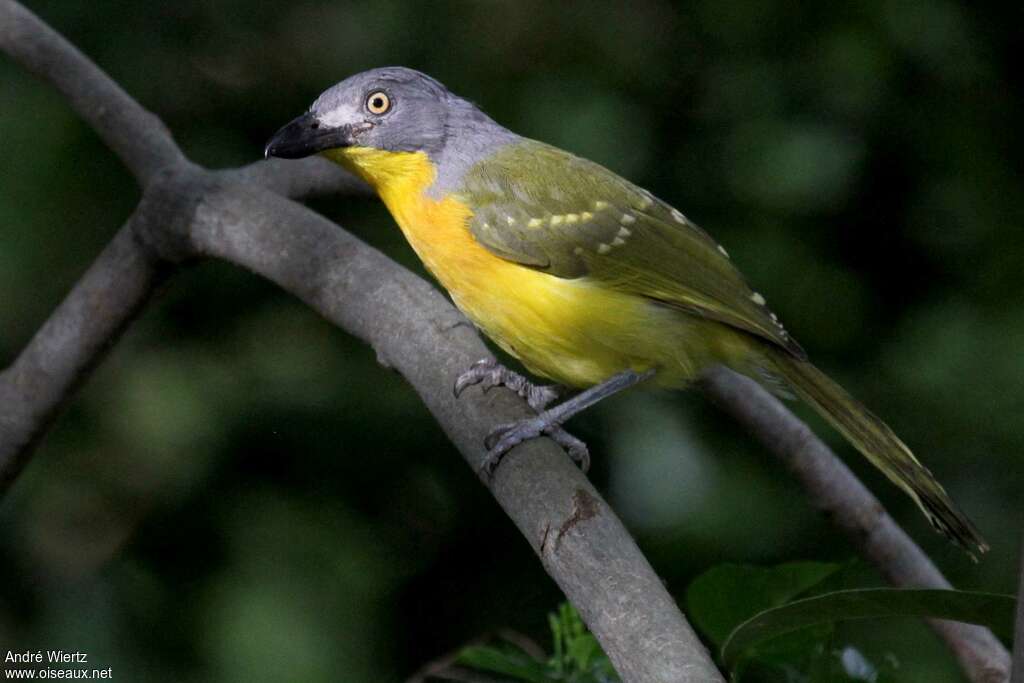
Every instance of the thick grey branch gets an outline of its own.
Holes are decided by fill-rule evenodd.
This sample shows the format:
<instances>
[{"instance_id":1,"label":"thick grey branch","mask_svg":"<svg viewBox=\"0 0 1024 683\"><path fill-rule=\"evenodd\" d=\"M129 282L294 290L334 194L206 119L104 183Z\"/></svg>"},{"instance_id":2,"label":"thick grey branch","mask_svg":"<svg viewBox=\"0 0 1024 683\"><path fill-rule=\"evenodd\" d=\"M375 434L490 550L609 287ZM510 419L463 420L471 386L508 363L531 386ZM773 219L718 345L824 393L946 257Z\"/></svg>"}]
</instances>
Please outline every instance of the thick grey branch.
<instances>
[{"instance_id":1,"label":"thick grey branch","mask_svg":"<svg viewBox=\"0 0 1024 683\"><path fill-rule=\"evenodd\" d=\"M0 0L0 48L25 68L53 84L68 100L74 110L93 127L111 150L115 152L143 186L158 169L184 161L182 155L161 120L144 109L76 48L27 9L12 0Z\"/></svg>"},{"instance_id":2,"label":"thick grey branch","mask_svg":"<svg viewBox=\"0 0 1024 683\"><path fill-rule=\"evenodd\" d=\"M893 586L950 589L950 584L927 556L893 520L878 501L837 456L776 398L754 381L725 368L716 368L705 375L702 385L707 395L742 424L787 466L804 487L811 503L847 534L851 542L881 573ZM983 627L956 622L933 620L931 626L951 649L970 680L976 683L1005 683L1009 677L1009 655L997 638Z\"/></svg>"},{"instance_id":3,"label":"thick grey branch","mask_svg":"<svg viewBox=\"0 0 1024 683\"><path fill-rule=\"evenodd\" d=\"M133 229L141 219L137 213L119 232L31 340L13 364L0 375L0 492L6 490L21 470L33 445L88 371L95 365L146 301L166 270L135 240Z\"/></svg>"}]
</instances>

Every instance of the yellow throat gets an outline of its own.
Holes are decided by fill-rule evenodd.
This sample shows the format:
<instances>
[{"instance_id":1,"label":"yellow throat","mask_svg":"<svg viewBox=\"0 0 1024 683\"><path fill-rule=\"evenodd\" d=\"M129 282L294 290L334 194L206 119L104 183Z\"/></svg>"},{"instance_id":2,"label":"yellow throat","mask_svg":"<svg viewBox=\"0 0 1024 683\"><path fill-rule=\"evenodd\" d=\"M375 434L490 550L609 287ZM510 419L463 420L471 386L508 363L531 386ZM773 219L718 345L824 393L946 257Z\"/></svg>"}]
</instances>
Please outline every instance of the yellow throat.
<instances>
[{"instance_id":1,"label":"yellow throat","mask_svg":"<svg viewBox=\"0 0 1024 683\"><path fill-rule=\"evenodd\" d=\"M467 226L472 210L453 196L435 200L424 193L436 179L436 167L425 152L394 152L364 147L350 147L325 151L323 155L362 178L377 192L409 242L428 269L457 298L459 289L459 273L479 267L481 261L492 262L498 260L474 240Z\"/></svg>"}]
</instances>

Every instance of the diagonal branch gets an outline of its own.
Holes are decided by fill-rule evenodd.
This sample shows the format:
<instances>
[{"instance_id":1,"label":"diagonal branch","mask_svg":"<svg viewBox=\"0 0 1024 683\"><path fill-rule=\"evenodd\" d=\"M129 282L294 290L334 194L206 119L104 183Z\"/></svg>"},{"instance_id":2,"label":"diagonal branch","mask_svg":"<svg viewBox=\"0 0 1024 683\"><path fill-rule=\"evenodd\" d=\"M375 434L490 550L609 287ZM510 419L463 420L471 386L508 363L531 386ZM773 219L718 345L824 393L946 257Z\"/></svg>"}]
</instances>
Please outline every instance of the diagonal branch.
<instances>
[{"instance_id":1,"label":"diagonal branch","mask_svg":"<svg viewBox=\"0 0 1024 683\"><path fill-rule=\"evenodd\" d=\"M286 161L273 158L244 166L219 172L224 179L231 182L250 183L262 186L283 196L293 199L304 199L316 197L341 195L374 197L376 196L364 182L346 172L339 166L321 157L315 156L297 160Z\"/></svg>"},{"instance_id":2,"label":"diagonal branch","mask_svg":"<svg viewBox=\"0 0 1024 683\"><path fill-rule=\"evenodd\" d=\"M0 375L0 492L7 489L24 466L32 447L80 383L146 302L166 270L136 241L132 228L138 217L133 216L103 251L10 367Z\"/></svg>"},{"instance_id":3,"label":"diagonal branch","mask_svg":"<svg viewBox=\"0 0 1024 683\"><path fill-rule=\"evenodd\" d=\"M723 368L718 368L706 374L701 386L708 396L744 426L783 462L804 487L812 505L827 515L836 526L843 530L862 556L872 563L889 583L898 587L951 588L950 584L928 557L884 509L878 500L834 453L801 421L778 400L753 380ZM1009 674L1009 655L997 638L985 627L950 621L931 620L930 625L948 645L971 680L976 682L999 683L1007 681Z\"/></svg>"}]
</instances>

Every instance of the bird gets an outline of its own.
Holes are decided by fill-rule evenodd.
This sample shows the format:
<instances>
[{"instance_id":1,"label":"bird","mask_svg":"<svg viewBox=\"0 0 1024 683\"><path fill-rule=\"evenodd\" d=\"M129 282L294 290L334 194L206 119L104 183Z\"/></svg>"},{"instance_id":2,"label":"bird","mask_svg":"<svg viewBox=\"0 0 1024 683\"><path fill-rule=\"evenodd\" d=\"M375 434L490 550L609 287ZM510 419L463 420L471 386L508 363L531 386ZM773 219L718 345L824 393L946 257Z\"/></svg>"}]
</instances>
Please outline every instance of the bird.
<instances>
[{"instance_id":1,"label":"bird","mask_svg":"<svg viewBox=\"0 0 1024 683\"><path fill-rule=\"evenodd\" d=\"M456 398L470 385L506 386L523 396L538 415L496 428L485 440L484 470L492 474L506 453L519 443L544 435L556 440L585 469L590 460L586 445L563 428L564 421L604 398L642 382L663 388L682 390L711 368L723 365L751 377L777 393L787 388L818 412L867 459L915 501L933 527L971 554L989 549L977 530L931 473L888 426L809 361L803 349L735 266L726 249L677 209L597 163L511 131L425 73L403 67L384 67L357 73L324 91L307 111L279 129L265 145L265 157L295 159L320 154L364 180L379 196L418 257L468 319L530 372L555 384L542 386L488 358L471 365L454 383Z\"/></svg>"}]
</instances>

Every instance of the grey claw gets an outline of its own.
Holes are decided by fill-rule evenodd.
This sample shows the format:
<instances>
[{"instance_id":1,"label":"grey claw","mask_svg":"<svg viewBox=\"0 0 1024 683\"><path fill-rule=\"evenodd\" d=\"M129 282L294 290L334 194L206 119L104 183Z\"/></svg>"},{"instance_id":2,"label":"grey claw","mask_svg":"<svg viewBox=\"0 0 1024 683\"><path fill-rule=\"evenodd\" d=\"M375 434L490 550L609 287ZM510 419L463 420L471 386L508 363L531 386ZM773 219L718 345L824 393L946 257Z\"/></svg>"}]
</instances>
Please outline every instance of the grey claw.
<instances>
[{"instance_id":1,"label":"grey claw","mask_svg":"<svg viewBox=\"0 0 1024 683\"><path fill-rule=\"evenodd\" d=\"M499 425L484 439L488 453L480 469L490 477L506 454L513 448L523 442L544 435L549 437L563 448L584 473L589 470L590 464L589 451L585 443L565 430L560 424L547 424L542 415L513 423Z\"/></svg>"},{"instance_id":2,"label":"grey claw","mask_svg":"<svg viewBox=\"0 0 1024 683\"><path fill-rule=\"evenodd\" d=\"M506 454L513 448L524 441L540 436L543 432L544 426L540 418L531 418L517 422L502 424L493 429L485 439L484 445L489 450L480 470L491 477Z\"/></svg>"},{"instance_id":3,"label":"grey claw","mask_svg":"<svg viewBox=\"0 0 1024 683\"><path fill-rule=\"evenodd\" d=\"M543 412L550 403L559 397L561 393L557 387L534 385L523 376L502 366L495 359L485 358L474 363L456 379L452 390L457 399L467 387L480 384L484 393L496 386L503 385L523 397L539 415L522 421L500 425L487 436L484 443L488 453L480 469L490 477L506 453L520 443L546 434L566 450L585 472L589 467L589 454L585 444L567 432L548 415Z\"/></svg>"},{"instance_id":4,"label":"grey claw","mask_svg":"<svg viewBox=\"0 0 1024 683\"><path fill-rule=\"evenodd\" d=\"M454 397L458 398L465 389L483 381L492 374L497 364L496 360L484 358L474 362L467 371L464 372L457 378L453 388ZM484 391L490 388L490 386L485 386Z\"/></svg>"},{"instance_id":5,"label":"grey claw","mask_svg":"<svg viewBox=\"0 0 1024 683\"><path fill-rule=\"evenodd\" d=\"M585 474L590 468L590 457L589 450L584 442L571 434L559 425L555 426L545 431L545 434L551 438L563 448Z\"/></svg>"},{"instance_id":6,"label":"grey claw","mask_svg":"<svg viewBox=\"0 0 1024 683\"><path fill-rule=\"evenodd\" d=\"M521 422L515 422L511 423L505 423L497 426L485 437L484 444L490 455L494 454L498 443L504 435L511 431L521 424ZM506 451L516 444L513 444L504 449ZM504 454L502 452L499 456Z\"/></svg>"},{"instance_id":7,"label":"grey claw","mask_svg":"<svg viewBox=\"0 0 1024 683\"><path fill-rule=\"evenodd\" d=\"M518 443L546 434L566 449L585 471L589 466L589 454L584 443L562 429L561 424L588 407L607 397L634 385L654 375L655 369L640 371L629 369L618 373L533 418L521 421L512 425L503 425L491 433L485 441L489 451L482 468L488 474L492 473L505 453ZM525 398L543 400L542 395L527 383L513 387ZM517 381L526 382L524 378L501 368L506 376L502 382L507 386L513 386L506 377L511 376L519 377Z\"/></svg>"},{"instance_id":8,"label":"grey claw","mask_svg":"<svg viewBox=\"0 0 1024 683\"><path fill-rule=\"evenodd\" d=\"M535 411L540 413L561 394L556 387L534 385L526 377L506 368L493 359L486 358L475 362L471 367L457 378L452 391L457 399L468 386L479 384L485 393L496 386L505 386L526 400Z\"/></svg>"}]
</instances>

